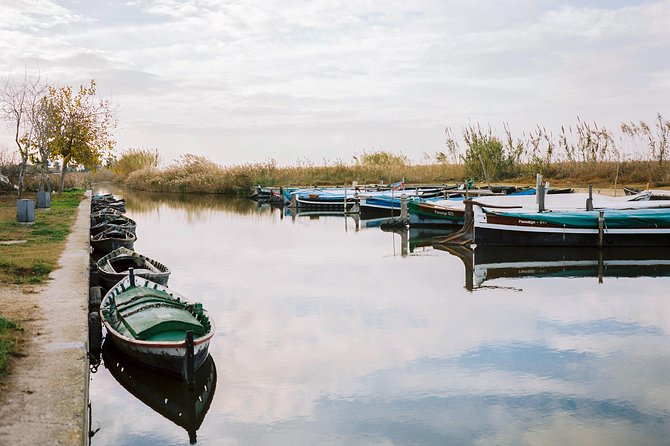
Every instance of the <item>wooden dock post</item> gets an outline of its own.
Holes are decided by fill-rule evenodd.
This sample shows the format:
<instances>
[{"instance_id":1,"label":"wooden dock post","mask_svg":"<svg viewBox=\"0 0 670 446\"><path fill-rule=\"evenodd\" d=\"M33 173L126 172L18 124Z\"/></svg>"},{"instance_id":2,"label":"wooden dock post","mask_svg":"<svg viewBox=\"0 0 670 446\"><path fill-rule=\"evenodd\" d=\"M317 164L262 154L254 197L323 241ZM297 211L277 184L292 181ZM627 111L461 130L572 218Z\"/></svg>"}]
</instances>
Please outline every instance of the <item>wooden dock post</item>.
<instances>
[{"instance_id":1,"label":"wooden dock post","mask_svg":"<svg viewBox=\"0 0 670 446\"><path fill-rule=\"evenodd\" d=\"M538 208L538 212L542 213L546 210L545 207L545 186L544 184L540 182L536 190Z\"/></svg>"},{"instance_id":2,"label":"wooden dock post","mask_svg":"<svg viewBox=\"0 0 670 446\"><path fill-rule=\"evenodd\" d=\"M407 196L403 193L400 198L401 222L402 221L405 225L409 224L409 220L407 202Z\"/></svg>"},{"instance_id":3,"label":"wooden dock post","mask_svg":"<svg viewBox=\"0 0 670 446\"><path fill-rule=\"evenodd\" d=\"M192 330L188 330L186 333L185 345L186 349L185 366L186 370L185 376L187 384L192 385L195 383L195 368L194 345L194 335Z\"/></svg>"},{"instance_id":4,"label":"wooden dock post","mask_svg":"<svg viewBox=\"0 0 670 446\"><path fill-rule=\"evenodd\" d=\"M588 190L589 197L587 198L586 205L586 210L588 211L592 211L594 210L593 205L592 191L592 187L593 186L589 185Z\"/></svg>"},{"instance_id":5,"label":"wooden dock post","mask_svg":"<svg viewBox=\"0 0 670 446\"><path fill-rule=\"evenodd\" d=\"M433 237L433 245L437 244L448 245L470 245L474 240L474 213L472 201L468 200L464 200L465 207L464 224L461 230L445 236Z\"/></svg>"},{"instance_id":6,"label":"wooden dock post","mask_svg":"<svg viewBox=\"0 0 670 446\"><path fill-rule=\"evenodd\" d=\"M599 212L598 210L598 247L602 249L604 241L604 211L600 210Z\"/></svg>"}]
</instances>

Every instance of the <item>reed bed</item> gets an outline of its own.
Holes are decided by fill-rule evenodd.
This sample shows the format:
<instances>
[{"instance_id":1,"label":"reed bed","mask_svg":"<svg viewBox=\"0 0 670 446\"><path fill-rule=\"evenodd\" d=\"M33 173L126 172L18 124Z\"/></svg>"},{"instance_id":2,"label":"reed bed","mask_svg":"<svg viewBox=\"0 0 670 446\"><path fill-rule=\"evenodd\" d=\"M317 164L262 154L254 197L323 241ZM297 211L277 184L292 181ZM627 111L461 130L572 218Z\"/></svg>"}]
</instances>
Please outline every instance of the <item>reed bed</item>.
<instances>
[{"instance_id":1,"label":"reed bed","mask_svg":"<svg viewBox=\"0 0 670 446\"><path fill-rule=\"evenodd\" d=\"M387 166L334 163L321 166L307 165L280 167L273 162L223 167L201 157L190 156L184 158L181 162L163 169L149 168L131 173L123 182L132 189L155 192L218 194L247 196L256 185L271 186L334 186L351 185L354 180L359 184L388 184L403 180L408 184L451 184L463 182L470 179L465 164L438 163L415 165L408 164ZM555 162L541 167L534 163L518 163L515 175L497 181L497 183L525 185L535 184L535 174L540 173L555 186L565 186L584 187L590 184L600 186L627 185L659 187L670 185L670 171L666 168L661 169L654 161L633 161L617 162L606 161L592 162ZM486 178L474 177L477 182L484 183Z\"/></svg>"}]
</instances>

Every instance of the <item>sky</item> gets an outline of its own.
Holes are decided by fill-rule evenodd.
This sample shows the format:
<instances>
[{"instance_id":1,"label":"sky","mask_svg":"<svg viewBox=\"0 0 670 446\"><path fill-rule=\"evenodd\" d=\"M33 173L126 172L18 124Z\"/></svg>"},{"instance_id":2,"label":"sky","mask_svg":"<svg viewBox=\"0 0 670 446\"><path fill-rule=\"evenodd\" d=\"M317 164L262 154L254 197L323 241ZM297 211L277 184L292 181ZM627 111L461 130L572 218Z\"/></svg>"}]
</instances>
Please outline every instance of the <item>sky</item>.
<instances>
[{"instance_id":1,"label":"sky","mask_svg":"<svg viewBox=\"0 0 670 446\"><path fill-rule=\"evenodd\" d=\"M614 129L624 121L654 121L658 113L670 119L670 0L534 0L464 1L442 0L278 1L154 0L118 1L54 0L0 0L0 77L4 79L37 73L50 84L79 86L95 78L100 96L111 100L117 111L118 125L114 132L118 152L131 148L158 149L166 163L188 153L205 156L218 163L228 165L274 160L280 165L349 161L356 155L382 150L405 155L414 162L423 162L445 147L445 126L458 135L469 122L489 125L500 134L505 123L517 138L539 125L555 132L580 120ZM0 131L0 148L13 149L11 133L4 125Z\"/></svg>"}]
</instances>

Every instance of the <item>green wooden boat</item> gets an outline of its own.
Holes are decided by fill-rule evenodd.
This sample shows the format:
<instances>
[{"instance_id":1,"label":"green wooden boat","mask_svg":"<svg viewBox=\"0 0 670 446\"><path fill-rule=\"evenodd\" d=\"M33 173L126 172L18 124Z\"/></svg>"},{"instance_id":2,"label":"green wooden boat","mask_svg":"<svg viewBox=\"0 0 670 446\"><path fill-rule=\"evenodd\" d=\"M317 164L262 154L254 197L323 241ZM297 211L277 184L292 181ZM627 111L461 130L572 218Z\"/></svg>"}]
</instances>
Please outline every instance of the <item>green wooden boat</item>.
<instances>
[{"instance_id":1,"label":"green wooden boat","mask_svg":"<svg viewBox=\"0 0 670 446\"><path fill-rule=\"evenodd\" d=\"M200 303L194 303L164 286L134 274L132 268L128 275L107 292L101 303L100 310L101 319L112 341L125 353L146 365L182 376L189 380L189 375L203 363L208 355L209 343L214 334L214 323Z\"/></svg>"}]
</instances>

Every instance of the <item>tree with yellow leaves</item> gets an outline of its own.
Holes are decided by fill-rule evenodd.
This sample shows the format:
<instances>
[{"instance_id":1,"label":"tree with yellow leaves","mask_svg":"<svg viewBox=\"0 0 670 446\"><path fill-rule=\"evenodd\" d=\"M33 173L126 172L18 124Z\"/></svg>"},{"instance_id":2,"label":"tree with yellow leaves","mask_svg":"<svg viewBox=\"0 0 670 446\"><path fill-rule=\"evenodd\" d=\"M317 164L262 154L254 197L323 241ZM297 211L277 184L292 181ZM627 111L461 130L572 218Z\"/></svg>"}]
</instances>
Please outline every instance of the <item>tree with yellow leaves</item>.
<instances>
[{"instance_id":1,"label":"tree with yellow leaves","mask_svg":"<svg viewBox=\"0 0 670 446\"><path fill-rule=\"evenodd\" d=\"M90 169L97 167L105 155L112 151L115 142L112 138L111 131L116 125L116 118L108 100L97 99L95 81L92 79L89 86L80 86L79 90L75 92L69 86L57 88L49 85L44 106L50 131L48 145L52 156L61 158L62 162L58 193L62 193L66 173L69 165L78 164Z\"/></svg>"}]
</instances>

